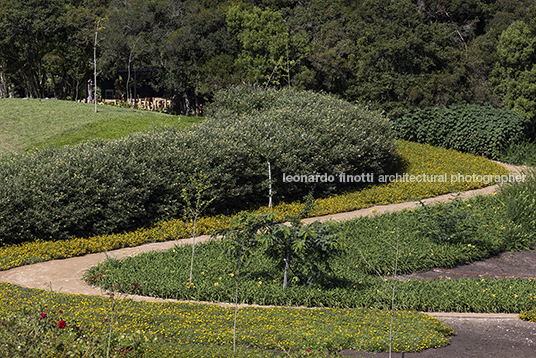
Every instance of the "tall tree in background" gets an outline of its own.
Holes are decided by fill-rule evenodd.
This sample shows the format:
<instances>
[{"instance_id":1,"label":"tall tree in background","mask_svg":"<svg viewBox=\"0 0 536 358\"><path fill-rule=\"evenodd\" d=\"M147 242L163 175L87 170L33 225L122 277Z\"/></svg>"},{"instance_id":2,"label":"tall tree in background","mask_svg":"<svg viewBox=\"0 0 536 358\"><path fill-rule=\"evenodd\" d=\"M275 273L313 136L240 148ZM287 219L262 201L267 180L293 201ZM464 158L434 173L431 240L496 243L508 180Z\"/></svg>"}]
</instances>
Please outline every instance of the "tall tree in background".
<instances>
[{"instance_id":1,"label":"tall tree in background","mask_svg":"<svg viewBox=\"0 0 536 358\"><path fill-rule=\"evenodd\" d=\"M36 97L52 96L63 99L78 99L84 96L79 89L85 88L85 82L91 74L92 36L93 25L96 17L103 12L107 1L87 0L73 0L33 1L25 2L5 0L0 3L0 63L6 76L11 82L19 96Z\"/></svg>"},{"instance_id":2,"label":"tall tree in background","mask_svg":"<svg viewBox=\"0 0 536 358\"><path fill-rule=\"evenodd\" d=\"M102 32L102 61L109 77L114 78L121 70L126 73L126 78L123 83L126 102L132 100L131 84L132 70L137 67L142 68L146 66L154 55L152 51L155 45L151 40L151 33L159 29L157 20L163 10L158 1L126 0L113 0L108 8L107 21Z\"/></svg>"},{"instance_id":3,"label":"tall tree in background","mask_svg":"<svg viewBox=\"0 0 536 358\"><path fill-rule=\"evenodd\" d=\"M67 36L66 41L59 46L57 50L57 56L61 58L60 67L55 71L58 75L53 77L52 81L58 81L62 93L61 98L69 98L74 100L78 100L87 97L86 88L87 80L92 77L93 69L93 55L95 24L99 17L103 15L105 10L103 6L99 6L88 1L88 3L78 6L70 5L66 7L65 21Z\"/></svg>"},{"instance_id":4,"label":"tall tree in background","mask_svg":"<svg viewBox=\"0 0 536 358\"><path fill-rule=\"evenodd\" d=\"M288 18L288 25L294 32L298 29L303 33L308 42L303 51L305 57L300 60L300 65L296 70L294 83L300 88L327 91L333 93L343 94L347 88L352 76L352 72L348 62L349 56L355 53L355 36L347 29L352 26L348 17L355 5L354 3L346 4L342 1L335 1L325 2L316 0L301 2L292 12L292 16Z\"/></svg>"},{"instance_id":5,"label":"tall tree in background","mask_svg":"<svg viewBox=\"0 0 536 358\"><path fill-rule=\"evenodd\" d=\"M536 36L525 22L519 20L512 23L500 36L497 47L498 61L493 74L497 85L495 91L503 101L505 105L517 112L525 115L530 125L531 134L534 134L536 130Z\"/></svg>"},{"instance_id":6,"label":"tall tree in background","mask_svg":"<svg viewBox=\"0 0 536 358\"><path fill-rule=\"evenodd\" d=\"M193 94L194 100L194 109L197 113L199 106L199 91L215 92L228 85L233 73L233 67L229 65L229 58L233 58L235 42L231 35L226 31L224 12L220 7L206 8L202 2L192 2L181 5L181 16L172 17L161 37L159 56L156 60L160 63L162 69L159 74L159 86L172 97L174 96L181 104L186 96Z\"/></svg>"},{"instance_id":7,"label":"tall tree in background","mask_svg":"<svg viewBox=\"0 0 536 358\"><path fill-rule=\"evenodd\" d=\"M0 61L4 72L10 75L11 80L19 91L23 92L25 96L38 98L44 97L47 77L46 63L55 61L54 47L65 41L64 22L63 14L64 14L65 1L61 0L42 1L34 0L25 1L11 0L5 0L0 3Z\"/></svg>"},{"instance_id":8,"label":"tall tree in background","mask_svg":"<svg viewBox=\"0 0 536 358\"><path fill-rule=\"evenodd\" d=\"M235 34L242 48L235 62L236 66L244 73L244 79L253 84L265 86L272 84L278 86L291 85L291 69L303 55L303 50L307 47L306 39L302 32L291 33L280 12L268 9L262 10L256 6L250 10L237 5L230 8L227 13L227 24L231 32Z\"/></svg>"}]
</instances>

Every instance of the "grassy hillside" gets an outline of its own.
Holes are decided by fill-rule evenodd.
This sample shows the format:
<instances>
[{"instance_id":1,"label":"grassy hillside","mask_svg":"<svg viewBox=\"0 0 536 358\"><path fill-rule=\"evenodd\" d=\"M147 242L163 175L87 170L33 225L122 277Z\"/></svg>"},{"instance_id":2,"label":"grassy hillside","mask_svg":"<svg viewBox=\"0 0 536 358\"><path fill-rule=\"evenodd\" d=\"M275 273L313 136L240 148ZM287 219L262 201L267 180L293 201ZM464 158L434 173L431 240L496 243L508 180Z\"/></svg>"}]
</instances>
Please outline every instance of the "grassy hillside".
<instances>
[{"instance_id":1,"label":"grassy hillside","mask_svg":"<svg viewBox=\"0 0 536 358\"><path fill-rule=\"evenodd\" d=\"M150 130L155 127L170 126L184 126L200 122L202 118L196 117L174 116L160 113L128 109L110 106L98 106L98 112L94 114L94 105L69 101L49 100L0 99L0 154L19 151L38 146L49 145L54 145L58 146L77 143L84 140L96 138L114 139L122 137L129 133Z\"/></svg>"}]
</instances>

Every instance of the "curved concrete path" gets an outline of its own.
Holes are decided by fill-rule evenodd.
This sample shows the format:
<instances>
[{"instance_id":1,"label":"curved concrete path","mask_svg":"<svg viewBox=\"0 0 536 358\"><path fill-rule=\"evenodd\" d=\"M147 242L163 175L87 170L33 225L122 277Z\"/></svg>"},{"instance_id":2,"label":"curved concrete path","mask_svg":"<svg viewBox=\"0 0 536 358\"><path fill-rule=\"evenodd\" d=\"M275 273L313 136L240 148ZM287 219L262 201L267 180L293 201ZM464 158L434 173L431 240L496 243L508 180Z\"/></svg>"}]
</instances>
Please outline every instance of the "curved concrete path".
<instances>
[{"instance_id":1,"label":"curved concrete path","mask_svg":"<svg viewBox=\"0 0 536 358\"><path fill-rule=\"evenodd\" d=\"M88 285L81 279L86 270L109 257L120 258L136 255L144 252L169 249L177 245L189 245L193 242L191 238L181 240L146 244L136 247L119 249L104 253L98 253L72 258L55 260L14 268L0 272L0 282L9 282L17 285L34 288L47 289L64 293L94 295L105 295L102 290ZM397 204L381 205L355 211L305 219L308 223L319 220L324 221L330 220L337 221L346 220L362 216L367 216L396 211L419 206L419 201L412 201ZM492 318L517 319L517 314L486 314L464 313L429 313L435 317L480 318ZM498 184L480 189L463 192L460 197L467 198L478 195L488 195L494 193L498 188ZM424 199L424 203L446 202L455 197L457 194L447 194L432 198ZM167 300L149 297L129 295L125 297L137 300L159 302L177 300ZM525 168L508 165L500 163L512 172L518 173ZM207 234L196 238L196 244L211 239Z\"/></svg>"}]
</instances>

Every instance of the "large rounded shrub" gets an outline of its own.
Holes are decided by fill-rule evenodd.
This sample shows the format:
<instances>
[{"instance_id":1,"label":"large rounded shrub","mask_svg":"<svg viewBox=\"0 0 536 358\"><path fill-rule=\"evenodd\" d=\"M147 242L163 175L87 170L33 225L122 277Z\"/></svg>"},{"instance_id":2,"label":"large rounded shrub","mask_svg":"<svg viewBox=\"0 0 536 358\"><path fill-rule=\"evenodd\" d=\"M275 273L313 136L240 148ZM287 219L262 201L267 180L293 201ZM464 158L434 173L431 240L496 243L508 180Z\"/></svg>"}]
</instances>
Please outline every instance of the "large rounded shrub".
<instances>
[{"instance_id":1,"label":"large rounded shrub","mask_svg":"<svg viewBox=\"0 0 536 358\"><path fill-rule=\"evenodd\" d=\"M403 116L393 121L393 125L401 139L453 149L463 152L495 159L512 143L518 143L523 140L525 127L525 120L523 116L505 108L494 108L488 104L484 106L465 104L458 104L447 107L430 107L422 109L416 109L409 111Z\"/></svg>"},{"instance_id":2,"label":"large rounded shrub","mask_svg":"<svg viewBox=\"0 0 536 358\"><path fill-rule=\"evenodd\" d=\"M397 158L394 135L388 120L383 116L328 95L290 90L259 90L243 87L221 93L216 97L215 112L201 124L182 131L171 130L134 134L119 140L108 141L98 140L61 148L48 148L4 158L0 164L0 240L6 244L36 239L47 240L131 230L159 220L182 215L184 204L181 194L184 187L193 195L192 182L203 177L210 187L206 198L215 197L212 209L224 213L268 202L268 160L272 169L272 182L275 198L288 200L300 198L312 189L317 197L346 189L338 180L338 174L387 173L394 169ZM283 183L283 172L287 175L333 175L334 182Z\"/></svg>"}]
</instances>

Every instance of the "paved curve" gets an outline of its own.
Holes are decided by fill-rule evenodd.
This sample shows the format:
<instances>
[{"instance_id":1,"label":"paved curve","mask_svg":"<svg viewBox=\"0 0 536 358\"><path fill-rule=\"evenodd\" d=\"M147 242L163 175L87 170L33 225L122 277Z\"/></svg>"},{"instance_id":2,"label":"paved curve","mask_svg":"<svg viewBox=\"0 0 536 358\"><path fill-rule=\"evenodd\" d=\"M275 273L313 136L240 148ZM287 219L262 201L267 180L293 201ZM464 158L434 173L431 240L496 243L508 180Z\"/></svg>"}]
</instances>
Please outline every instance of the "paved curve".
<instances>
[{"instance_id":1,"label":"paved curve","mask_svg":"<svg viewBox=\"0 0 536 358\"><path fill-rule=\"evenodd\" d=\"M104 253L89 254L84 256L55 260L18 267L0 272L0 282L9 282L17 285L34 288L45 289L74 294L101 295L106 294L102 290L88 285L81 279L86 270L104 260L108 257L121 258L155 250L166 250L178 245L191 245L192 238L160 243L151 243L129 248L118 249ZM380 205L355 211L305 219L306 222L334 220L333 221L347 220L361 216L369 216L389 212L400 211L407 208L416 208L419 204L418 200L396 204ZM516 319L517 314L486 314L464 313L444 313L429 313L438 318L450 317L455 318L489 318ZM463 192L461 197L466 198L478 195L493 194L498 188L497 184L480 189ZM447 194L422 200L425 203L446 202L452 199L456 194ZM177 301L141 296L131 295L126 297L134 300L159 302L168 301ZM500 163L510 171L519 173L523 168ZM211 238L207 235L196 237L196 243L206 241Z\"/></svg>"}]
</instances>

